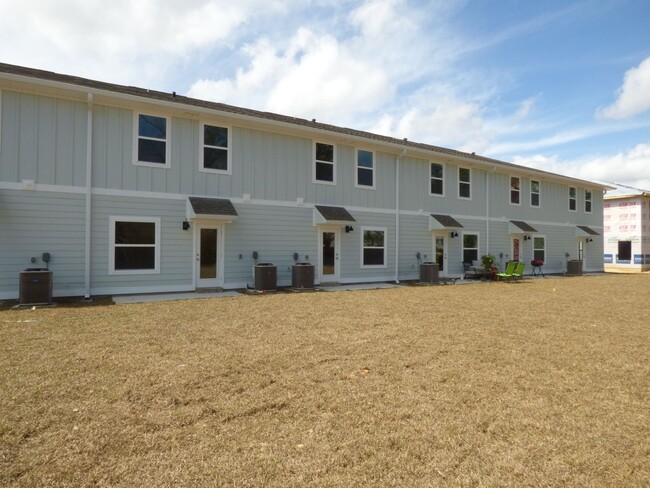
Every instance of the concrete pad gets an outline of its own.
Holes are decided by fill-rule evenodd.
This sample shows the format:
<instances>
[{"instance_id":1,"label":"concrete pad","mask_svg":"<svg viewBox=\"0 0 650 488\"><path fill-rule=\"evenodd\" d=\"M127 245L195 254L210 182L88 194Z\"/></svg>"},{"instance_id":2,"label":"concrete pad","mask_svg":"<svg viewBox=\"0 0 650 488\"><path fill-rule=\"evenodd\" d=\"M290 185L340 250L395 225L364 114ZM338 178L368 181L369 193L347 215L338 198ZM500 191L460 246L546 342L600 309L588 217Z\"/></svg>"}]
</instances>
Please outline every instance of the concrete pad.
<instances>
[{"instance_id":1,"label":"concrete pad","mask_svg":"<svg viewBox=\"0 0 650 488\"><path fill-rule=\"evenodd\" d=\"M361 284L347 284L335 285L319 286L318 289L322 291L349 291L362 290L385 289L402 287L403 285L392 283L363 283Z\"/></svg>"},{"instance_id":2,"label":"concrete pad","mask_svg":"<svg viewBox=\"0 0 650 488\"><path fill-rule=\"evenodd\" d=\"M143 295L134 295L116 296L112 297L113 302L121 304L132 303L141 303L167 301L176 300L199 299L231 297L242 296L241 294L235 291L222 291L224 292L202 293L193 293L195 292L179 293L149 294Z\"/></svg>"}]
</instances>

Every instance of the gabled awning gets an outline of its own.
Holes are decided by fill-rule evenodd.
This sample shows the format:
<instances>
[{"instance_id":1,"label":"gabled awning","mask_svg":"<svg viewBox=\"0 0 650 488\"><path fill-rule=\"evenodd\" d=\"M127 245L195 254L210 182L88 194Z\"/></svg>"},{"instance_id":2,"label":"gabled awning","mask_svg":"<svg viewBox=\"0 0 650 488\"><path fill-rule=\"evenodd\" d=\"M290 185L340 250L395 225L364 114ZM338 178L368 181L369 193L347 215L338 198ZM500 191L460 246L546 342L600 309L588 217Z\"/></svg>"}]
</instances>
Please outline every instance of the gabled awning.
<instances>
[{"instance_id":1,"label":"gabled awning","mask_svg":"<svg viewBox=\"0 0 650 488\"><path fill-rule=\"evenodd\" d=\"M322 225L326 224L335 225L348 225L356 221L350 213L345 208L328 206L316 205L313 212L313 221L314 225Z\"/></svg>"},{"instance_id":2,"label":"gabled awning","mask_svg":"<svg viewBox=\"0 0 650 488\"><path fill-rule=\"evenodd\" d=\"M526 222L520 221L511 220L509 223L509 234L535 233L539 232Z\"/></svg>"},{"instance_id":3,"label":"gabled awning","mask_svg":"<svg viewBox=\"0 0 650 488\"><path fill-rule=\"evenodd\" d=\"M463 226L457 220L452 217L448 215L430 214L429 219L429 230L461 229Z\"/></svg>"},{"instance_id":4,"label":"gabled awning","mask_svg":"<svg viewBox=\"0 0 650 488\"><path fill-rule=\"evenodd\" d=\"M575 233L575 237L588 237L601 235L598 232L587 226L576 226Z\"/></svg>"},{"instance_id":5,"label":"gabled awning","mask_svg":"<svg viewBox=\"0 0 650 488\"><path fill-rule=\"evenodd\" d=\"M189 197L187 203L187 220L206 219L224 221L227 223L237 219L238 215L231 201L227 199L221 199L201 197Z\"/></svg>"}]
</instances>

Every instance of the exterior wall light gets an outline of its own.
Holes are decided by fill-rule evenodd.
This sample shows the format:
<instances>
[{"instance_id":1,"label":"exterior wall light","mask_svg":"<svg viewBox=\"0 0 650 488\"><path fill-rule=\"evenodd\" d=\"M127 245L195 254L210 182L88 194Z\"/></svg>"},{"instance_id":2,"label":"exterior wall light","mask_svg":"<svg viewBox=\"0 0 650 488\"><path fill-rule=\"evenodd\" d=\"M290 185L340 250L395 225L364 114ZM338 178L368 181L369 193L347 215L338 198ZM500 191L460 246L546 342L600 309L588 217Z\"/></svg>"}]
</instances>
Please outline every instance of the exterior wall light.
<instances>
[{"instance_id":1,"label":"exterior wall light","mask_svg":"<svg viewBox=\"0 0 650 488\"><path fill-rule=\"evenodd\" d=\"M185 230L189 230L190 228L190 223L186 220L182 222L182 229Z\"/></svg>"}]
</instances>

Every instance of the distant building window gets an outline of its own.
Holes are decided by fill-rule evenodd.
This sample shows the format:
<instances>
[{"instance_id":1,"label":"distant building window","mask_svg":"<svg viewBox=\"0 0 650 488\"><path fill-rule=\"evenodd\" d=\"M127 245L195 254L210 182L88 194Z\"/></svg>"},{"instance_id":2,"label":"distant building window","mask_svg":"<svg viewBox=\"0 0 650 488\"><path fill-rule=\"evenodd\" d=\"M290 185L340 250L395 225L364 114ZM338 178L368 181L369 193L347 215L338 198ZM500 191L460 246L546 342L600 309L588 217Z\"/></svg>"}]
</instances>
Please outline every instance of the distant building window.
<instances>
[{"instance_id":1,"label":"distant building window","mask_svg":"<svg viewBox=\"0 0 650 488\"><path fill-rule=\"evenodd\" d=\"M585 212L588 213L592 213L592 191L590 190L585 190Z\"/></svg>"},{"instance_id":2,"label":"distant building window","mask_svg":"<svg viewBox=\"0 0 650 488\"><path fill-rule=\"evenodd\" d=\"M386 228L362 228L362 267L386 267Z\"/></svg>"},{"instance_id":3,"label":"distant building window","mask_svg":"<svg viewBox=\"0 0 650 488\"><path fill-rule=\"evenodd\" d=\"M469 199L471 198L471 170L468 168L458 168L458 184L459 182L458 193L459 197Z\"/></svg>"},{"instance_id":4,"label":"distant building window","mask_svg":"<svg viewBox=\"0 0 650 488\"><path fill-rule=\"evenodd\" d=\"M374 152L359 149L356 153L356 186L364 188L375 188L374 173Z\"/></svg>"},{"instance_id":5,"label":"distant building window","mask_svg":"<svg viewBox=\"0 0 650 488\"><path fill-rule=\"evenodd\" d=\"M569 187L569 210L572 211L577 211L577 188L575 187Z\"/></svg>"},{"instance_id":6,"label":"distant building window","mask_svg":"<svg viewBox=\"0 0 650 488\"><path fill-rule=\"evenodd\" d=\"M335 157L335 152L334 145L316 142L314 150L315 154L314 182L321 183L336 184Z\"/></svg>"},{"instance_id":7,"label":"distant building window","mask_svg":"<svg viewBox=\"0 0 650 488\"><path fill-rule=\"evenodd\" d=\"M521 181L519 177L510 177L510 203L514 205L520 205L520 187Z\"/></svg>"},{"instance_id":8,"label":"distant building window","mask_svg":"<svg viewBox=\"0 0 650 488\"><path fill-rule=\"evenodd\" d=\"M478 260L479 248L479 243L478 234L469 233L465 233L463 236L463 262L472 262Z\"/></svg>"},{"instance_id":9,"label":"distant building window","mask_svg":"<svg viewBox=\"0 0 650 488\"><path fill-rule=\"evenodd\" d=\"M535 236L533 239L533 260L546 261L545 252L545 237Z\"/></svg>"},{"instance_id":10,"label":"distant building window","mask_svg":"<svg viewBox=\"0 0 650 488\"><path fill-rule=\"evenodd\" d=\"M169 145L169 121L167 117L156 116L147 114L138 113L135 118L136 138L136 143L134 147L135 152L134 159L137 164L159 167L169 167L170 150Z\"/></svg>"},{"instance_id":11,"label":"distant building window","mask_svg":"<svg viewBox=\"0 0 650 488\"><path fill-rule=\"evenodd\" d=\"M540 182L536 180L531 180L530 185L531 185L530 202L531 207L540 207Z\"/></svg>"},{"instance_id":12,"label":"distant building window","mask_svg":"<svg viewBox=\"0 0 650 488\"><path fill-rule=\"evenodd\" d=\"M111 217L109 233L110 244L109 267L109 274L135 274L158 273L160 261L160 218L134 217Z\"/></svg>"},{"instance_id":13,"label":"distant building window","mask_svg":"<svg viewBox=\"0 0 650 488\"><path fill-rule=\"evenodd\" d=\"M626 261L630 262L632 258L632 241L618 241L618 250L617 261Z\"/></svg>"},{"instance_id":14,"label":"distant building window","mask_svg":"<svg viewBox=\"0 0 650 488\"><path fill-rule=\"evenodd\" d=\"M202 124L200 145L202 149L200 169L205 172L224 173L230 173L229 134L229 128L206 124Z\"/></svg>"},{"instance_id":15,"label":"distant building window","mask_svg":"<svg viewBox=\"0 0 650 488\"><path fill-rule=\"evenodd\" d=\"M444 165L436 163L430 163L430 195L444 195Z\"/></svg>"}]
</instances>

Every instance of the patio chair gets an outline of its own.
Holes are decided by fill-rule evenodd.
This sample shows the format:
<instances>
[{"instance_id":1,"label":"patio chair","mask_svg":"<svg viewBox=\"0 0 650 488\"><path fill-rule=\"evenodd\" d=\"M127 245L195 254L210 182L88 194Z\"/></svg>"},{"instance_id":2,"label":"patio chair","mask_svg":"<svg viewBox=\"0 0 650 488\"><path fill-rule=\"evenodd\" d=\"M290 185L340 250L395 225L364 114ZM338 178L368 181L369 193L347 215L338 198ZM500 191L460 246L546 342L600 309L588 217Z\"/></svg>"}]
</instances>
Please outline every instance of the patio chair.
<instances>
[{"instance_id":1,"label":"patio chair","mask_svg":"<svg viewBox=\"0 0 650 488\"><path fill-rule=\"evenodd\" d=\"M504 279L508 280L508 279L513 277L513 274L516 270L519 263L515 261L510 261L509 263L508 261L506 268L504 272L498 273L496 274L497 280L497 281L503 278Z\"/></svg>"},{"instance_id":2,"label":"patio chair","mask_svg":"<svg viewBox=\"0 0 650 488\"><path fill-rule=\"evenodd\" d=\"M525 267L525 262L519 262L516 267L516 269L512 274L512 279L514 280L518 278L519 279L523 282L523 274Z\"/></svg>"},{"instance_id":3,"label":"patio chair","mask_svg":"<svg viewBox=\"0 0 650 488\"><path fill-rule=\"evenodd\" d=\"M473 262L469 261L463 261L464 275L464 279L472 278L473 279L479 279L482 277L482 273L476 267Z\"/></svg>"}]
</instances>

